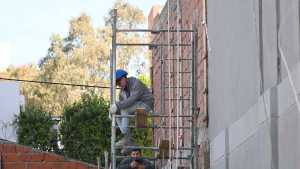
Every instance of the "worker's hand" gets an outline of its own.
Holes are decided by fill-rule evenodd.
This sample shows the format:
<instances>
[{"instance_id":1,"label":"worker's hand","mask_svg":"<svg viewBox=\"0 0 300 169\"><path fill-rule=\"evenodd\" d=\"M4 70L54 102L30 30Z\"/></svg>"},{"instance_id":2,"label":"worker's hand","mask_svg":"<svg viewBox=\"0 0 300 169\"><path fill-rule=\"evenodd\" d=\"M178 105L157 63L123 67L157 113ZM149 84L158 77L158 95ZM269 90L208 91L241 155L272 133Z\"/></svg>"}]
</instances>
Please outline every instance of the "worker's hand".
<instances>
[{"instance_id":1,"label":"worker's hand","mask_svg":"<svg viewBox=\"0 0 300 169\"><path fill-rule=\"evenodd\" d=\"M116 104L111 104L110 106L109 113L111 114L115 114L118 110L118 109Z\"/></svg>"},{"instance_id":2,"label":"worker's hand","mask_svg":"<svg viewBox=\"0 0 300 169\"><path fill-rule=\"evenodd\" d=\"M137 169L145 169L145 166L141 164L140 163L137 167Z\"/></svg>"},{"instance_id":3,"label":"worker's hand","mask_svg":"<svg viewBox=\"0 0 300 169\"><path fill-rule=\"evenodd\" d=\"M130 163L130 165L131 169L136 169L138 166L138 162L134 161Z\"/></svg>"}]
</instances>

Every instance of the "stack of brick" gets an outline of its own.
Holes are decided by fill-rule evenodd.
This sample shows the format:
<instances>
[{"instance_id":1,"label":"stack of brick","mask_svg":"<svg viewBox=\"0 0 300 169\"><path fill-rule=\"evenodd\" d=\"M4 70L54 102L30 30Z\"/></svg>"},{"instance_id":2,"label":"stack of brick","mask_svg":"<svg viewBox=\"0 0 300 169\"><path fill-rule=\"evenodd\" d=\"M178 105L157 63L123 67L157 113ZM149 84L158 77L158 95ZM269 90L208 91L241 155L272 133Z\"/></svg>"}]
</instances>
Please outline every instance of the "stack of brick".
<instances>
[{"instance_id":1,"label":"stack of brick","mask_svg":"<svg viewBox=\"0 0 300 169\"><path fill-rule=\"evenodd\" d=\"M67 159L65 157L51 153L43 152L36 150L32 149L32 148L5 141L0 141L0 168L3 169L97 169L97 166L85 163L78 161Z\"/></svg>"}]
</instances>

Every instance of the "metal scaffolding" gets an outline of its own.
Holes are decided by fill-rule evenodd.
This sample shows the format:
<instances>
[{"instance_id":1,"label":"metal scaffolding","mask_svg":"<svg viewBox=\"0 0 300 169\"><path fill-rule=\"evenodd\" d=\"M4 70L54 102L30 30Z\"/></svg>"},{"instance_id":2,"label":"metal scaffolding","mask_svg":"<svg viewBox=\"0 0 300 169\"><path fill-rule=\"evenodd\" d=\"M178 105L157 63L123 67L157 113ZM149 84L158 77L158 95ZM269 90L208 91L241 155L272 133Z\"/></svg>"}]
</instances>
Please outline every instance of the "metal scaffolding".
<instances>
[{"instance_id":1,"label":"metal scaffolding","mask_svg":"<svg viewBox=\"0 0 300 169\"><path fill-rule=\"evenodd\" d=\"M152 29L117 29L117 12L116 8L113 12L112 35L112 46L110 60L111 72L110 70L111 80L111 104L116 103L116 79L115 75L116 69L117 48L120 46L148 46L152 51L157 50L160 56L160 81L161 79L160 88L160 113L152 113L147 116L151 118L160 120L159 124L152 124L151 126L143 127L141 128L150 128L154 131L159 131L168 132L170 137L172 133L176 136L175 137L166 139L169 144L168 148L169 150L168 157L164 156L165 155L159 156L155 153L160 151L160 146L155 144L151 146L147 145L140 146L137 148L151 150L155 156L149 159L153 160L157 166L159 161L161 165L165 165L169 164L172 168L180 168L180 164L188 164L188 168L193 169L197 169L197 161L196 130L196 107L197 99L196 88L197 84L196 75L196 61L197 33L195 25L190 29L182 29L178 27L175 30L170 28L166 29L150 30ZM168 40L168 43L158 42L160 43L117 43L117 36L119 32L134 32L138 33L147 32L157 35L168 33L168 39L171 33L176 33L177 38L181 37L182 33L189 33L191 38L191 43L181 43L181 38L177 39L177 43L172 43ZM120 148L115 146L116 138L116 131L117 127L116 122L116 118L136 118L137 115L128 115L124 116L120 115L112 114L111 145L111 168L116 169L116 162L118 158L124 158L124 156L118 156L116 150ZM179 138L179 136L184 134L183 130L188 132L190 142L187 147L183 142L183 138ZM183 47L190 48L190 55L185 58L181 56L181 48ZM176 58L171 58L170 49L172 48L177 48L176 54L177 52ZM189 78L189 86L184 86L184 76ZM166 59L164 52L164 47L168 47L168 56ZM189 70L182 70L184 62L189 66ZM165 104L171 105L167 110L169 112L167 115ZM184 107L188 107L187 113L183 115ZM188 95L184 97L184 93L183 90L187 91ZM134 148L131 146L126 146L122 148ZM189 125L183 125L184 122L189 122ZM169 81L168 85L165 84L166 80ZM158 136L154 135L153 138L159 138ZM129 126L130 129L137 126ZM168 93L167 97L165 96L167 91ZM183 160L187 161L184 163L181 161ZM165 71L167 67L169 71ZM162 166L158 167L161 168L165 168Z\"/></svg>"}]
</instances>

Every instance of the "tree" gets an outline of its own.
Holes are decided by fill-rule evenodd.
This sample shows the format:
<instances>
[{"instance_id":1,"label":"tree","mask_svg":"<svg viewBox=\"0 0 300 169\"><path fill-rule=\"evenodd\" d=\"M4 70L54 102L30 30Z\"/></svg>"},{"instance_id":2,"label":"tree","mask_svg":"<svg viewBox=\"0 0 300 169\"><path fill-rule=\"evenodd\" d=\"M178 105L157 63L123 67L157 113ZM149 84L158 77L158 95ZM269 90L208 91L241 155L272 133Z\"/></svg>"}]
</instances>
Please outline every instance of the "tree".
<instances>
[{"instance_id":1,"label":"tree","mask_svg":"<svg viewBox=\"0 0 300 169\"><path fill-rule=\"evenodd\" d=\"M36 65L28 64L29 65L25 65L17 67L9 67L2 72L2 73L6 75L4 77L20 79L31 80L41 80L39 79L40 75L40 70ZM42 87L40 84L34 83L21 83L21 92L25 97L25 103L29 105L37 105L43 107L42 104L44 103L41 99L40 95Z\"/></svg>"},{"instance_id":2,"label":"tree","mask_svg":"<svg viewBox=\"0 0 300 169\"><path fill-rule=\"evenodd\" d=\"M45 81L68 82L83 84L96 84L109 85L109 50L111 47L111 27L106 26L106 27L96 29L92 26L91 19L87 14L81 14L80 16L71 20L68 36L64 38L54 34L51 39L51 43L46 57L42 59L39 65L41 72L40 78ZM81 89L77 87L57 86L45 86L39 95L43 98L40 98L46 103L44 106L46 110L53 112L55 114L61 114L64 107L80 99L80 95L89 89ZM118 23L131 27L135 27L139 24L144 23L144 16L141 10L123 1L117 1L114 7L119 8L120 19ZM118 67L126 69L129 62L138 52L137 48L127 47L118 50ZM140 42L142 37L138 34L120 34L119 39L124 42ZM103 97L108 98L109 93L108 90L97 90Z\"/></svg>"},{"instance_id":3,"label":"tree","mask_svg":"<svg viewBox=\"0 0 300 169\"><path fill-rule=\"evenodd\" d=\"M109 86L109 53L111 46L111 28L108 20L106 26L98 28L94 28L91 22L91 18L85 14L81 14L80 16L73 18L70 22L69 34L65 37L55 34L50 37L50 45L46 56L40 60L38 67L33 65L28 65L18 68L13 68L10 73L11 77L26 79L54 82L64 82L78 84L85 84ZM105 89L91 89L59 85L34 84L30 83L22 83L22 92L26 99L26 103L36 104L42 107L42 109L56 115L62 114L64 107L73 103L79 100L81 95L88 91L94 90L106 100L109 96L109 90ZM119 18L118 23L122 26L128 28L135 28L144 23L145 19L142 11L136 7L122 0L117 0L113 8L118 8L119 12ZM128 69L129 62L143 53L143 48L123 47L118 50L117 68ZM124 43L128 42L135 43L141 42L143 38L142 34L132 33L120 33L118 39ZM111 11L106 18L111 18ZM27 71L27 73L20 73L23 71ZM27 74L31 74L30 78Z\"/></svg>"},{"instance_id":4,"label":"tree","mask_svg":"<svg viewBox=\"0 0 300 169\"><path fill-rule=\"evenodd\" d=\"M117 0L113 6L112 9L110 9L108 16L105 17L105 20L106 26L110 26L112 24L113 20L113 10L116 9L118 10L118 21L117 21L119 29L120 28L130 28L128 29L136 28L138 25L146 23L145 22L145 18L142 10L137 7L130 4L124 0Z\"/></svg>"},{"instance_id":5,"label":"tree","mask_svg":"<svg viewBox=\"0 0 300 169\"><path fill-rule=\"evenodd\" d=\"M130 29L137 28L142 25L145 24L145 17L142 10L128 3L124 0L117 0L112 8L109 12L105 19L106 26L110 29L112 24L113 18L113 12L116 8L118 12L117 16L117 28L120 29L124 28L126 29ZM131 59L132 59L144 53L145 53L145 48L130 46L123 46L118 48L117 53L117 67L120 68L125 69L129 68L128 65ZM141 43L145 39L144 34L136 33L118 33L118 42L125 43Z\"/></svg>"},{"instance_id":6,"label":"tree","mask_svg":"<svg viewBox=\"0 0 300 169\"><path fill-rule=\"evenodd\" d=\"M64 38L58 35L53 35L51 38L51 44L48 50L48 54L40 62L39 66L41 70L40 78L45 81L64 82L79 84L86 84L107 86L107 77L106 73L109 69L108 58L109 54L103 50L109 50L104 47L91 23L90 17L85 14L81 14L79 17L75 18L70 21L70 27L68 36ZM91 89L67 86L49 85L44 87L40 91L40 95L45 104L45 108L55 114L61 114L64 107L71 104L80 99L81 94ZM98 90L99 94L109 93L102 90Z\"/></svg>"},{"instance_id":7,"label":"tree","mask_svg":"<svg viewBox=\"0 0 300 169\"><path fill-rule=\"evenodd\" d=\"M151 80L149 75L145 74L140 74L138 78L140 80L148 87L151 87Z\"/></svg>"},{"instance_id":8,"label":"tree","mask_svg":"<svg viewBox=\"0 0 300 169\"><path fill-rule=\"evenodd\" d=\"M34 148L44 151L59 152L58 146L57 143L57 133L58 132L53 129L54 123L52 120L50 113L44 111L39 107L32 105L27 105L25 109L25 111L21 111L19 115L15 117L14 123L16 127L17 131L17 133L18 143L30 146Z\"/></svg>"},{"instance_id":9,"label":"tree","mask_svg":"<svg viewBox=\"0 0 300 169\"><path fill-rule=\"evenodd\" d=\"M105 150L110 152L111 121L108 118L108 112L109 104L102 98L92 93L90 94L83 94L82 99L70 106L66 107L64 111L60 129L61 136L61 140L64 147L64 154L69 157L96 164L96 157L102 155Z\"/></svg>"}]
</instances>

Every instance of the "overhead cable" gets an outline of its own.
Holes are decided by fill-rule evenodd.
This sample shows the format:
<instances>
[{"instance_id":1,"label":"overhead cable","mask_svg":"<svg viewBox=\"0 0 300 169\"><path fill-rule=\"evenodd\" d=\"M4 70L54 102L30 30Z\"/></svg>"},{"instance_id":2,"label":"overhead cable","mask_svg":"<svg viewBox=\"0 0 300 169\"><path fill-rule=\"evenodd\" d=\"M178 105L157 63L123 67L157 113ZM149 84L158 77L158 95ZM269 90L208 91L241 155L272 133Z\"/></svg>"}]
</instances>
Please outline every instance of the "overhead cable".
<instances>
[{"instance_id":1,"label":"overhead cable","mask_svg":"<svg viewBox=\"0 0 300 169\"><path fill-rule=\"evenodd\" d=\"M93 85L77 84L71 83L53 82L46 81L30 80L22 79L12 78L8 78L0 77L0 80L14 81L30 83L46 84L53 85L58 85L69 86L73 86L89 88L97 88L108 89L111 87L107 86L103 86Z\"/></svg>"}]
</instances>

